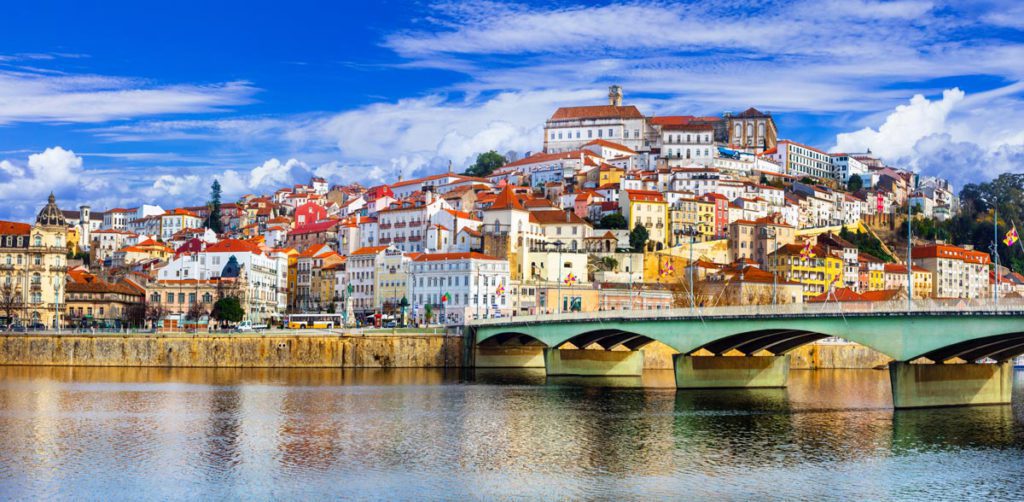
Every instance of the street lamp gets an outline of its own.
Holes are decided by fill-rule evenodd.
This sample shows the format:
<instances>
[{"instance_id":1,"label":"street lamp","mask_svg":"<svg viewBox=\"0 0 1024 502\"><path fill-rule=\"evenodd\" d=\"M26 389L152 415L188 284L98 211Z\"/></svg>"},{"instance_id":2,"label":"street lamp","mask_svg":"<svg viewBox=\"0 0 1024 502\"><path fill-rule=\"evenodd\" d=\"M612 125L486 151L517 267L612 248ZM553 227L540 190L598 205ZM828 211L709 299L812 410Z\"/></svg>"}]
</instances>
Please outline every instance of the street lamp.
<instances>
[{"instance_id":1,"label":"street lamp","mask_svg":"<svg viewBox=\"0 0 1024 502\"><path fill-rule=\"evenodd\" d=\"M680 228L675 230L678 241L680 235L689 235L689 259L688 263L689 267L689 290L691 315L693 315L695 311L694 275L695 267L693 256L693 250L695 235L697 231L696 227L692 224L688 224Z\"/></svg>"},{"instance_id":2,"label":"street lamp","mask_svg":"<svg viewBox=\"0 0 1024 502\"><path fill-rule=\"evenodd\" d=\"M557 300L557 313L562 314L562 296L561 292L562 276L562 265L561 254L562 248L565 244L564 242L559 240L548 244L550 246L555 246L558 251L558 271L559 269L557 288L558 295Z\"/></svg>"},{"instance_id":3,"label":"street lamp","mask_svg":"<svg viewBox=\"0 0 1024 502\"><path fill-rule=\"evenodd\" d=\"M777 306L777 265L778 261L777 248L777 230L773 227L764 227L764 235L765 239L771 238L773 240L772 253L773 258L772 273L773 277L772 300L773 307Z\"/></svg>"}]
</instances>

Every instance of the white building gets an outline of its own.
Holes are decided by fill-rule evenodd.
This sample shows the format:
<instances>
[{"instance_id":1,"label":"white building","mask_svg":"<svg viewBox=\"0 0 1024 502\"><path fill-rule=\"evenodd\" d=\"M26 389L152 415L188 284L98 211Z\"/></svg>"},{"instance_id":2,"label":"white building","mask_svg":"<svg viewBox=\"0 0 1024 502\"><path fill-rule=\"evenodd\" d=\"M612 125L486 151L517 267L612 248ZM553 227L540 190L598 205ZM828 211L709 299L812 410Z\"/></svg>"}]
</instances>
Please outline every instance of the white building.
<instances>
[{"instance_id":1,"label":"white building","mask_svg":"<svg viewBox=\"0 0 1024 502\"><path fill-rule=\"evenodd\" d=\"M853 175L859 176L865 186L870 186L871 178L868 174L868 166L846 153L835 153L830 155L832 168L832 178L846 184Z\"/></svg>"},{"instance_id":2,"label":"white building","mask_svg":"<svg viewBox=\"0 0 1024 502\"><path fill-rule=\"evenodd\" d=\"M267 322L283 313L286 305L288 263L286 255L274 252L264 253L253 242L231 239L226 239L207 247L203 252L190 255L182 255L172 260L158 271L158 280L164 281L169 280L194 279L207 280L214 277L219 277L231 258L235 258L245 276L247 305L242 306L246 311L247 318L256 322Z\"/></svg>"},{"instance_id":3,"label":"white building","mask_svg":"<svg viewBox=\"0 0 1024 502\"><path fill-rule=\"evenodd\" d=\"M509 264L507 260L474 252L456 253L422 254L410 263L409 290L414 309L413 314L417 320L425 320L426 305L430 305L434 315L434 321L456 324L468 319L507 316L511 313Z\"/></svg>"},{"instance_id":4,"label":"white building","mask_svg":"<svg viewBox=\"0 0 1024 502\"><path fill-rule=\"evenodd\" d=\"M815 148L788 140L780 140L774 150L766 150L765 155L778 163L785 174L793 176L808 176L820 179L829 179L833 177L832 157L827 153Z\"/></svg>"},{"instance_id":5,"label":"white building","mask_svg":"<svg viewBox=\"0 0 1024 502\"><path fill-rule=\"evenodd\" d=\"M573 151L596 139L602 139L618 143L635 151L648 151L650 146L647 137L649 129L646 118L634 105L622 106L622 94L619 86L611 86L608 105L568 107L559 107L545 123L544 134L544 151L550 153Z\"/></svg>"}]
</instances>

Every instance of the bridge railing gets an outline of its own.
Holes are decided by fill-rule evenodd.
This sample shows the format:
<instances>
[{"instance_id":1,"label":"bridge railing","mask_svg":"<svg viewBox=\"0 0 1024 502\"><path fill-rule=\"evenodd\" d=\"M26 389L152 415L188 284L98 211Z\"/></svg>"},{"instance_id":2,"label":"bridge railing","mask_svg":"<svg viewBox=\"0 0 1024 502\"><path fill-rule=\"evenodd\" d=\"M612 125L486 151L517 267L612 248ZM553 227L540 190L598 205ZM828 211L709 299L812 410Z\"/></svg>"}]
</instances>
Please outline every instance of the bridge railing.
<instances>
[{"instance_id":1,"label":"bridge railing","mask_svg":"<svg viewBox=\"0 0 1024 502\"><path fill-rule=\"evenodd\" d=\"M907 301L871 302L837 302L773 305L756 305L701 307L692 310L688 307L663 309L627 310L611 310L592 312L571 312L485 319L467 320L466 326L481 326L524 323L570 321L598 321L606 319L628 319L691 318L708 319L749 316L804 315L833 315L877 313L883 314L978 312L1024 312L1024 300L1005 300L996 304L990 300L925 299L912 301L908 309Z\"/></svg>"}]
</instances>

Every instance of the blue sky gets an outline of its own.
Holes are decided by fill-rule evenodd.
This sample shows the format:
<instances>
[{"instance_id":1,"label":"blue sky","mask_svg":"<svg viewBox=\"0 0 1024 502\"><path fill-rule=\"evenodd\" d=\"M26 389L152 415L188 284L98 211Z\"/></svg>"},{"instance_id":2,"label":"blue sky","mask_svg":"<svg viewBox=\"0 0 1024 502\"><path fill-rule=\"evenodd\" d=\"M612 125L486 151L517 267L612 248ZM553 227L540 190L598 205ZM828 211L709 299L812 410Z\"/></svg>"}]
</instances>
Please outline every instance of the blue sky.
<instances>
[{"instance_id":1,"label":"blue sky","mask_svg":"<svg viewBox=\"0 0 1024 502\"><path fill-rule=\"evenodd\" d=\"M650 114L713 114L755 106L774 113L782 136L831 150L874 150L891 164L949 177L958 185L1021 169L1024 153L1024 11L1020 2L854 1L827 0L802 2L589 3L395 2L168 2L160 6L121 1L86 7L80 2L25 2L5 6L0 53L0 200L0 218L27 219L53 189L65 207L88 202L96 209L153 202L169 207L203 202L212 178L220 179L229 197L304 181L314 172L336 183L355 181L370 184L442 170L449 160L464 168L480 150L538 151L543 121L557 106L604 102L608 84L622 84L628 101Z\"/></svg>"}]
</instances>

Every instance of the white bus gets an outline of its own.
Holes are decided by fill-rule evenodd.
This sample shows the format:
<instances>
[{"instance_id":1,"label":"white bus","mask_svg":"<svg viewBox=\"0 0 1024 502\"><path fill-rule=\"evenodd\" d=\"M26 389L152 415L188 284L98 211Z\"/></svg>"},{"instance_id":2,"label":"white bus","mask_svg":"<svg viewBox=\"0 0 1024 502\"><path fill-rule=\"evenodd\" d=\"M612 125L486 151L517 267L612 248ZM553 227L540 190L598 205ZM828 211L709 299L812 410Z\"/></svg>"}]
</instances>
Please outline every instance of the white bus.
<instances>
[{"instance_id":1,"label":"white bus","mask_svg":"<svg viewBox=\"0 0 1024 502\"><path fill-rule=\"evenodd\" d=\"M287 316L286 323L287 328L292 329L332 329L336 327L343 327L344 323L342 314L328 314L292 314Z\"/></svg>"}]
</instances>

